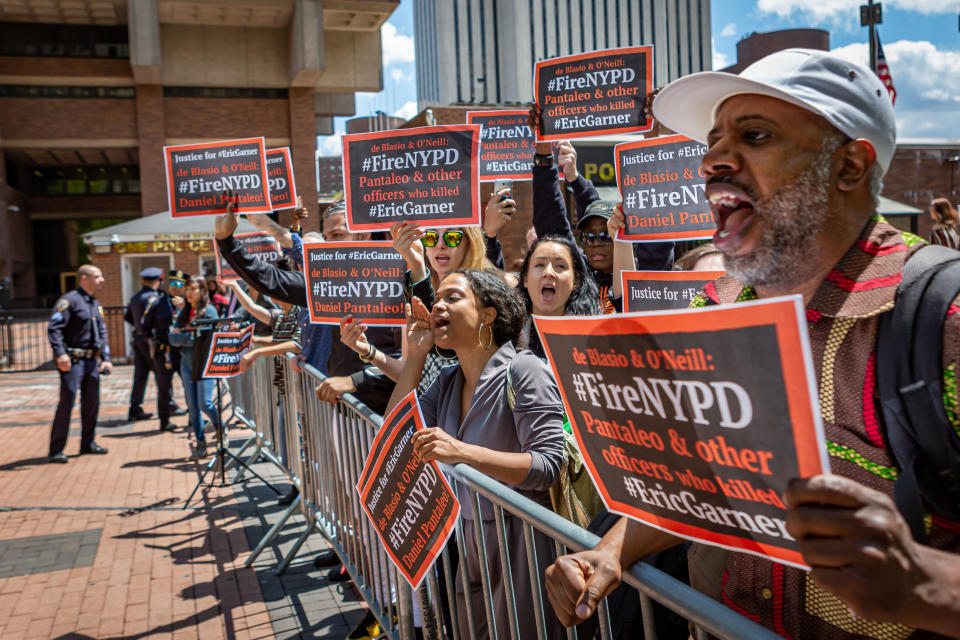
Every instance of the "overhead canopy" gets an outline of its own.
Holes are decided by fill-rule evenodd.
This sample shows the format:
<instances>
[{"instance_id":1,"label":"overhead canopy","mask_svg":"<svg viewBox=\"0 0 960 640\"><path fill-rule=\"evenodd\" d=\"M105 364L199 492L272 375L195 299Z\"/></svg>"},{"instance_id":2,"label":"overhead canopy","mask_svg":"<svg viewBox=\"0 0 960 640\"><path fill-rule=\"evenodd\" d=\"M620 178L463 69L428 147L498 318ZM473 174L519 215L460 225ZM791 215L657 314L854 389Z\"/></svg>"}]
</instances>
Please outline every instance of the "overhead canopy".
<instances>
[{"instance_id":1,"label":"overhead canopy","mask_svg":"<svg viewBox=\"0 0 960 640\"><path fill-rule=\"evenodd\" d=\"M171 218L169 211L159 213L131 220L83 234L84 242L89 245L96 243L143 242L159 240L182 240L208 238L213 238L215 216L209 215L184 217L175 219ZM241 217L237 233L255 232L259 230L245 219Z\"/></svg>"}]
</instances>

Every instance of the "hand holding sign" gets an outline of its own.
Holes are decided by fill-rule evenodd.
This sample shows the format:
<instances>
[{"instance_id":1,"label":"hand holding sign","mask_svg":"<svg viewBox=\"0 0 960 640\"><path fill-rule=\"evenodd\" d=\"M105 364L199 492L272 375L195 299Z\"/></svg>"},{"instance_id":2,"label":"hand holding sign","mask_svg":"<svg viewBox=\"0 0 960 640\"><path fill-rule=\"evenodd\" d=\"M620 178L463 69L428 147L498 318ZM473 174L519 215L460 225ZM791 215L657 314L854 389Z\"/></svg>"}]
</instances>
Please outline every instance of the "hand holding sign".
<instances>
[{"instance_id":1,"label":"hand holding sign","mask_svg":"<svg viewBox=\"0 0 960 640\"><path fill-rule=\"evenodd\" d=\"M235 198L234 193L230 190L225 190L221 197L227 202L226 215L218 216L215 220L215 238L219 240L232 236L238 225L239 219L235 205Z\"/></svg>"},{"instance_id":2,"label":"hand holding sign","mask_svg":"<svg viewBox=\"0 0 960 640\"><path fill-rule=\"evenodd\" d=\"M472 461L467 454L466 450L469 445L453 437L437 427L423 429L415 433L411 439L415 453L425 461L436 461L451 465L455 465L462 462L467 463Z\"/></svg>"}]
</instances>

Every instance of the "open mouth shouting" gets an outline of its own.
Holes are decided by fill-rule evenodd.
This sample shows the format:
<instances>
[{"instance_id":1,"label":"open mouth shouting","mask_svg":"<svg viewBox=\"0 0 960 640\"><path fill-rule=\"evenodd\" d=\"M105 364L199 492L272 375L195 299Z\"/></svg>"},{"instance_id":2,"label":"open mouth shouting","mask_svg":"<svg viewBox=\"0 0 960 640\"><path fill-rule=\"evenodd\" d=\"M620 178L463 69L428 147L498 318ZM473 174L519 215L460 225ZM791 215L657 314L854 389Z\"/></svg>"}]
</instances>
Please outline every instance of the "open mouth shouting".
<instances>
[{"instance_id":1,"label":"open mouth shouting","mask_svg":"<svg viewBox=\"0 0 960 640\"><path fill-rule=\"evenodd\" d=\"M450 319L446 315L435 313L431 313L430 317L430 321L434 334L436 340L446 335L450 323Z\"/></svg>"},{"instance_id":2,"label":"open mouth shouting","mask_svg":"<svg viewBox=\"0 0 960 640\"><path fill-rule=\"evenodd\" d=\"M541 286L540 295L541 299L545 304L549 304L553 302L555 298L556 294L556 286L552 283L546 283Z\"/></svg>"},{"instance_id":3,"label":"open mouth shouting","mask_svg":"<svg viewBox=\"0 0 960 640\"><path fill-rule=\"evenodd\" d=\"M706 193L715 217L717 225L717 230L713 237L714 244L724 253L738 253L742 247L747 233L753 225L755 218L754 201L742 191L728 184L720 183L706 186Z\"/></svg>"}]
</instances>

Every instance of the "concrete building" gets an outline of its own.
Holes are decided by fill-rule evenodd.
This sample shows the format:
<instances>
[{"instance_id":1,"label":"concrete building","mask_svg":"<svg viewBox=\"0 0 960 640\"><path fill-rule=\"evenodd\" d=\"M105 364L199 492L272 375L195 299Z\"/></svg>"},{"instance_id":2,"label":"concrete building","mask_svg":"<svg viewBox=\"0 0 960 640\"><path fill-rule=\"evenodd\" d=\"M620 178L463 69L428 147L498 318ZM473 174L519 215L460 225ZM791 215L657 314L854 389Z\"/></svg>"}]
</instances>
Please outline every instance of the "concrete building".
<instances>
[{"instance_id":1,"label":"concrete building","mask_svg":"<svg viewBox=\"0 0 960 640\"><path fill-rule=\"evenodd\" d=\"M414 0L418 109L433 105L468 104L524 104L532 100L533 66L537 60L601 49L648 44L654 45L654 84L660 86L683 75L712 68L710 0L532 0L519 2L512 0Z\"/></svg>"},{"instance_id":2,"label":"concrete building","mask_svg":"<svg viewBox=\"0 0 960 640\"><path fill-rule=\"evenodd\" d=\"M75 269L88 252L77 235L127 219L167 210L162 153L163 145L264 135L268 147L291 146L298 189L316 216L315 158L316 135L332 133L333 117L354 114L354 92L382 90L381 26L400 2L395 0L0 0L0 284L7 278L17 305L46 304L60 292L61 274Z\"/></svg>"}]
</instances>

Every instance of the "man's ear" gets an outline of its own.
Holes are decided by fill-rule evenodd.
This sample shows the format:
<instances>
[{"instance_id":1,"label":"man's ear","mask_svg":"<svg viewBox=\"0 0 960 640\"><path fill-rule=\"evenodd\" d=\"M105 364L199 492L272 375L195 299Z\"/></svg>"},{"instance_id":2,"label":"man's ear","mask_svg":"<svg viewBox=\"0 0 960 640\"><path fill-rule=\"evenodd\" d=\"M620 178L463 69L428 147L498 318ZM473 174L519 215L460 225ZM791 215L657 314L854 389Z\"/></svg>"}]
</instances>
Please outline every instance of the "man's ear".
<instances>
[{"instance_id":1,"label":"man's ear","mask_svg":"<svg viewBox=\"0 0 960 640\"><path fill-rule=\"evenodd\" d=\"M863 186L869 178L870 171L876 161L876 153L871 143L864 139L858 139L849 142L841 147L842 159L842 164L839 171L837 185L840 191L851 192Z\"/></svg>"}]
</instances>

